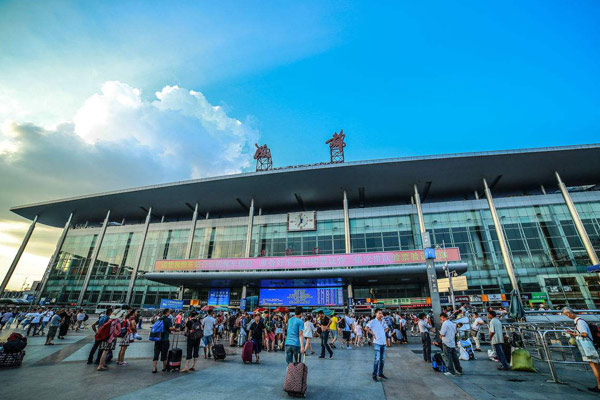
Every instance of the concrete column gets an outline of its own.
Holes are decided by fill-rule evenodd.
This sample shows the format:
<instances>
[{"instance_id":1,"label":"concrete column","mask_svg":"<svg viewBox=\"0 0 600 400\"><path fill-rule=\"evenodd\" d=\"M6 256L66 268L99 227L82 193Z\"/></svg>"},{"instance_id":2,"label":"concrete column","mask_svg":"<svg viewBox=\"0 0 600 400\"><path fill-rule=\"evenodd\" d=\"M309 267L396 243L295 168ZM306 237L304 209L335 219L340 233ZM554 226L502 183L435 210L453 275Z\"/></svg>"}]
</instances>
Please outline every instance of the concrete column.
<instances>
[{"instance_id":1,"label":"concrete column","mask_svg":"<svg viewBox=\"0 0 600 400\"><path fill-rule=\"evenodd\" d=\"M177 298L177 300L183 300L183 297L185 288L183 286L179 286L181 287L178 287Z\"/></svg>"},{"instance_id":2,"label":"concrete column","mask_svg":"<svg viewBox=\"0 0 600 400\"><path fill-rule=\"evenodd\" d=\"M186 259L190 259L192 250L193 243L195 232L196 225L198 214L198 203L196 203L195 208L193 215L187 246L185 256Z\"/></svg>"},{"instance_id":3,"label":"concrete column","mask_svg":"<svg viewBox=\"0 0 600 400\"><path fill-rule=\"evenodd\" d=\"M496 230L498 239L506 270L512 286L517 292L520 300L520 292L514 270L507 243L499 217L496 210L492 195L485 178L483 180L485 194L494 225Z\"/></svg>"},{"instance_id":4,"label":"concrete column","mask_svg":"<svg viewBox=\"0 0 600 400\"><path fill-rule=\"evenodd\" d=\"M249 212L249 217L248 221L247 234L245 248L245 257L248 258L250 257L250 249L252 238L253 227L254 211L254 198L252 198L250 207Z\"/></svg>"},{"instance_id":5,"label":"concrete column","mask_svg":"<svg viewBox=\"0 0 600 400\"><path fill-rule=\"evenodd\" d=\"M32 234L38 219L38 216L36 215L33 220L11 264L0 286L0 295L3 294L18 264L28 242Z\"/></svg>"},{"instance_id":6,"label":"concrete column","mask_svg":"<svg viewBox=\"0 0 600 400\"><path fill-rule=\"evenodd\" d=\"M441 326L441 321L439 316L442 310L437 280L437 275L435 269L435 264L434 260L428 259L426 261L428 283L435 323L436 330L439 330ZM414 196L418 217L421 236L421 243L423 246L423 236L427 234L421 203L417 185L415 183L414 188Z\"/></svg>"},{"instance_id":7,"label":"concrete column","mask_svg":"<svg viewBox=\"0 0 600 400\"><path fill-rule=\"evenodd\" d=\"M242 311L245 311L247 307L246 301L247 291L247 285L243 285L242 288L240 300L240 308L242 308Z\"/></svg>"},{"instance_id":8,"label":"concrete column","mask_svg":"<svg viewBox=\"0 0 600 400\"><path fill-rule=\"evenodd\" d=\"M98 256L99 252L102 242L104 236L109 222L110 214L110 210L108 210L99 235L94 248L85 278L77 302L77 306L81 306L83 301L84 296L87 289L93 268Z\"/></svg>"},{"instance_id":9,"label":"concrete column","mask_svg":"<svg viewBox=\"0 0 600 400\"><path fill-rule=\"evenodd\" d=\"M347 254L352 252L351 245L350 226L349 213L348 206L347 193L344 189L343 194L343 214L344 222L345 244L345 249Z\"/></svg>"},{"instance_id":10,"label":"concrete column","mask_svg":"<svg viewBox=\"0 0 600 400\"><path fill-rule=\"evenodd\" d=\"M144 246L147 235L148 230L151 219L152 207L149 207L148 213L145 222L144 229L143 227L142 235L136 256L134 266L130 280L126 297L125 303L129 304L131 300L132 294L140 264Z\"/></svg>"},{"instance_id":11,"label":"concrete column","mask_svg":"<svg viewBox=\"0 0 600 400\"><path fill-rule=\"evenodd\" d=\"M54 252L49 261L47 268L45 272L41 283L41 287L35 300L35 304L37 304L41 298L49 277L51 271L63 245L71 223L73 215L71 212L65 224L63 231L58 241Z\"/></svg>"},{"instance_id":12,"label":"concrete column","mask_svg":"<svg viewBox=\"0 0 600 400\"><path fill-rule=\"evenodd\" d=\"M354 309L353 304L352 306L353 296L353 287L351 283L349 283L347 287L348 306L348 310L352 313Z\"/></svg>"},{"instance_id":13,"label":"concrete column","mask_svg":"<svg viewBox=\"0 0 600 400\"><path fill-rule=\"evenodd\" d=\"M559 173L555 172L559 187L565 202L569 210L570 214L585 248L592 265L596 265L600 264L600 262L591 242L583 224L573 201L570 195L566 186L561 179Z\"/></svg>"}]
</instances>

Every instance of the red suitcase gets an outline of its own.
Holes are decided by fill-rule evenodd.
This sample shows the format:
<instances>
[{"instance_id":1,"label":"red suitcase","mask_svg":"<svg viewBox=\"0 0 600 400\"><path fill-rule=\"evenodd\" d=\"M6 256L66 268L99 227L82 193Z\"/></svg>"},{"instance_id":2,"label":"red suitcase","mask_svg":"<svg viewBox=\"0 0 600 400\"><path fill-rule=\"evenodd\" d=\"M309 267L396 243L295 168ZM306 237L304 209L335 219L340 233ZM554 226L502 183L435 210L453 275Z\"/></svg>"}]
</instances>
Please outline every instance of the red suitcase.
<instances>
[{"instance_id":1,"label":"red suitcase","mask_svg":"<svg viewBox=\"0 0 600 400\"><path fill-rule=\"evenodd\" d=\"M250 363L252 362L252 358L254 343L254 342L250 340L245 342L242 349L242 359L243 363Z\"/></svg>"},{"instance_id":2,"label":"red suitcase","mask_svg":"<svg viewBox=\"0 0 600 400\"><path fill-rule=\"evenodd\" d=\"M297 363L292 363L288 364L284 385L283 389L291 396L305 396L307 388L307 380L308 368L304 362L305 360L305 354L301 362Z\"/></svg>"}]
</instances>

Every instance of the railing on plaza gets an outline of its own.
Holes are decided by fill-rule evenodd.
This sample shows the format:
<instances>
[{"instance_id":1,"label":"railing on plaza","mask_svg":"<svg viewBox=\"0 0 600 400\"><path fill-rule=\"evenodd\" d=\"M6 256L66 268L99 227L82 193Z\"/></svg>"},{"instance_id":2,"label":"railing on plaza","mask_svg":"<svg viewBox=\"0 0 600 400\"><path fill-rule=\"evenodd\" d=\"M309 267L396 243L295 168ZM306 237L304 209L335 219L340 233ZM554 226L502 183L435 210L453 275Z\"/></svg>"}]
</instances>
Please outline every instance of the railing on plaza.
<instances>
[{"instance_id":1,"label":"railing on plaza","mask_svg":"<svg viewBox=\"0 0 600 400\"><path fill-rule=\"evenodd\" d=\"M589 372L589 364L583 360L577 346L569 343L571 336L566 332L569 330L574 331L574 322L567 318L557 318L560 311L540 311L527 314L528 322L514 322L502 323L509 338L516 334L521 340L524 348L528 350L534 359L547 364L552 378L549 382L562 383L558 377L557 366L566 367L577 367ZM600 310L577 310L576 312L589 322L595 322L600 321ZM543 314L553 317L542 321L538 318L528 318L534 314ZM539 321L528 321L531 319L536 319Z\"/></svg>"}]
</instances>

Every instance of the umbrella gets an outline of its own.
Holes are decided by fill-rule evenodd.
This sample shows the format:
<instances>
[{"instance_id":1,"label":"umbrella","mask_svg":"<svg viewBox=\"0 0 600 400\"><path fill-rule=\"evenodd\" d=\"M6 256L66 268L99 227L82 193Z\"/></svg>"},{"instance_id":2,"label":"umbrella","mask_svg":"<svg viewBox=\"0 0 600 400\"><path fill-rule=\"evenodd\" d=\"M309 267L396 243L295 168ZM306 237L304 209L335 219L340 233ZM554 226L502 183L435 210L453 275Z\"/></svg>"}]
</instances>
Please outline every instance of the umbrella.
<instances>
[{"instance_id":1,"label":"umbrella","mask_svg":"<svg viewBox=\"0 0 600 400\"><path fill-rule=\"evenodd\" d=\"M332 310L331 310L323 308L319 308L312 311L315 313L318 313L322 311L324 315L333 315L336 313Z\"/></svg>"},{"instance_id":2,"label":"umbrella","mask_svg":"<svg viewBox=\"0 0 600 400\"><path fill-rule=\"evenodd\" d=\"M210 311L214 310L215 307L213 306L206 305L201 308L201 311Z\"/></svg>"},{"instance_id":3,"label":"umbrella","mask_svg":"<svg viewBox=\"0 0 600 400\"><path fill-rule=\"evenodd\" d=\"M511 317L517 320L525 320L525 315L521 300L517 291L514 288L511 293L510 302L509 313Z\"/></svg>"},{"instance_id":4,"label":"umbrella","mask_svg":"<svg viewBox=\"0 0 600 400\"><path fill-rule=\"evenodd\" d=\"M224 306L222 306L214 308L214 311L223 311L228 312L226 311L230 311L232 310L228 307Z\"/></svg>"},{"instance_id":5,"label":"umbrella","mask_svg":"<svg viewBox=\"0 0 600 400\"><path fill-rule=\"evenodd\" d=\"M275 312L279 312L288 313L289 311L290 310L286 307L283 307L281 306L276 308L272 311Z\"/></svg>"},{"instance_id":6,"label":"umbrella","mask_svg":"<svg viewBox=\"0 0 600 400\"><path fill-rule=\"evenodd\" d=\"M258 312L262 312L266 311L266 308L260 307L258 309L257 307L254 311L255 313Z\"/></svg>"}]
</instances>

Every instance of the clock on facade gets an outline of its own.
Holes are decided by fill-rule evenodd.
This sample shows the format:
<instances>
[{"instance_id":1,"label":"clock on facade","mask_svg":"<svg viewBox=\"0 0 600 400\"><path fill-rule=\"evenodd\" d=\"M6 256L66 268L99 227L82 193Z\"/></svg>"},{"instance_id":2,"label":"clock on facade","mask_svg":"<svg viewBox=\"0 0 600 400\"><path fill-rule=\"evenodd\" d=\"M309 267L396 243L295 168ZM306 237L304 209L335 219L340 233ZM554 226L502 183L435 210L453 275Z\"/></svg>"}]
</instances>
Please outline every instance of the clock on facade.
<instances>
[{"instance_id":1,"label":"clock on facade","mask_svg":"<svg viewBox=\"0 0 600 400\"><path fill-rule=\"evenodd\" d=\"M316 211L307 212L303 211L304 212L288 213L287 216L287 231L297 231L316 230Z\"/></svg>"}]
</instances>

